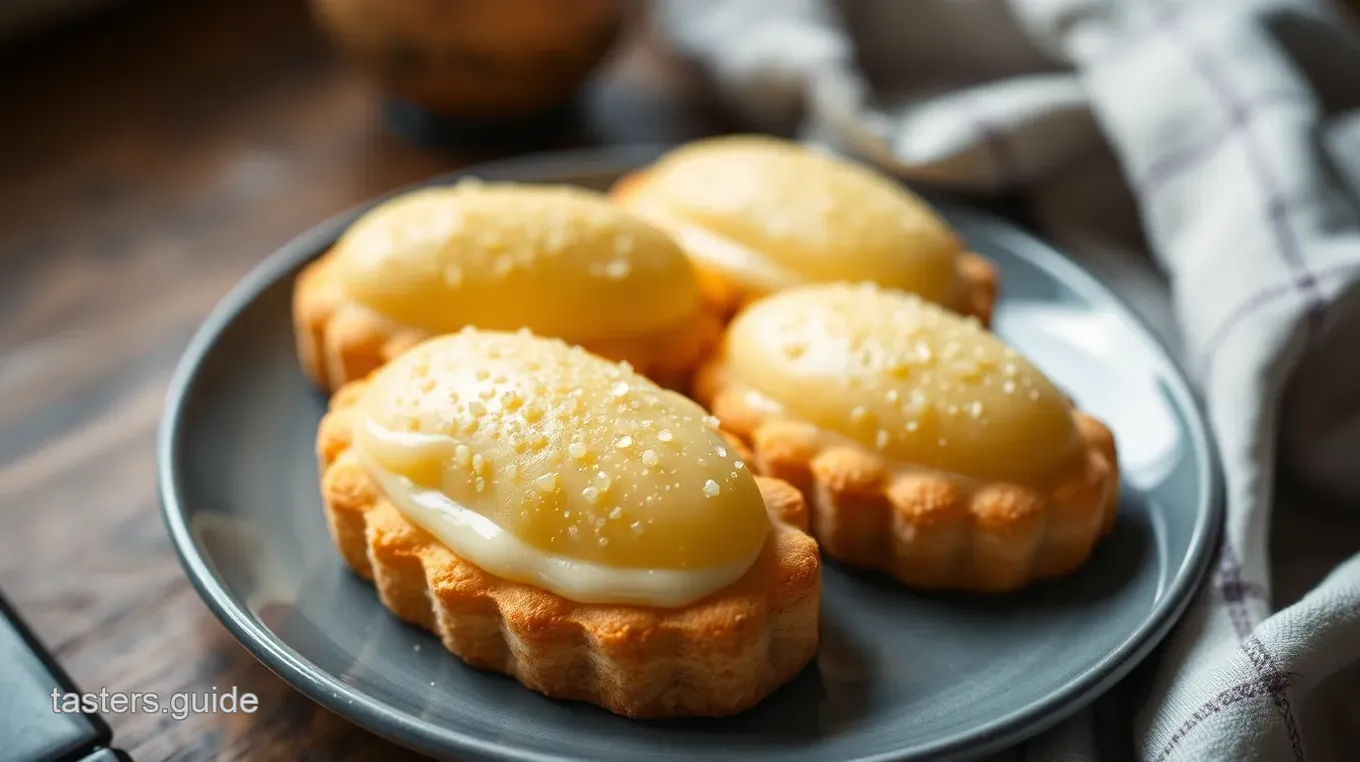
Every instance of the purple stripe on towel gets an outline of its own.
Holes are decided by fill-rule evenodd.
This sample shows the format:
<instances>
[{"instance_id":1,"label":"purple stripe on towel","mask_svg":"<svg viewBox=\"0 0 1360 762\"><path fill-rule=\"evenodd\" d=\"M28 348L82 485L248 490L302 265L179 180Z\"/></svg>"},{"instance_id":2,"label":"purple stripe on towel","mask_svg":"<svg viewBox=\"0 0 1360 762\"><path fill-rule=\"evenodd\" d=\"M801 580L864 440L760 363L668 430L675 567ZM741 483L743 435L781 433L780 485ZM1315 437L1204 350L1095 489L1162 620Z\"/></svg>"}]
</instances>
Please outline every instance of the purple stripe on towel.
<instances>
[{"instance_id":1,"label":"purple stripe on towel","mask_svg":"<svg viewBox=\"0 0 1360 762\"><path fill-rule=\"evenodd\" d=\"M1250 316L1274 301L1295 292L1299 285L1291 282L1270 286L1254 293L1229 312L1207 339L1198 364L1205 388L1209 386L1208 379L1213 369L1213 361L1228 336Z\"/></svg>"},{"instance_id":2,"label":"purple stripe on towel","mask_svg":"<svg viewBox=\"0 0 1360 762\"><path fill-rule=\"evenodd\" d=\"M1175 731L1154 759L1157 762L1165 762L1181 742L1197 727L1205 720L1217 714L1229 706L1247 700L1271 695L1286 690L1301 677L1294 673L1279 673L1268 678L1257 677L1236 685L1221 692L1195 710Z\"/></svg>"},{"instance_id":3,"label":"purple stripe on towel","mask_svg":"<svg viewBox=\"0 0 1360 762\"><path fill-rule=\"evenodd\" d=\"M1286 692L1302 677L1299 673L1283 671L1260 639L1253 634L1256 622L1245 603L1249 597L1265 601L1264 589L1260 586L1243 580L1243 569L1226 535L1219 548L1215 587L1227 609L1244 654L1257 674L1252 678L1221 692L1191 713L1176 729L1155 758L1156 762L1164 762L1189 735L1206 720L1230 706L1246 700L1269 697L1284 719L1287 735L1296 760L1306 760L1296 721Z\"/></svg>"},{"instance_id":4,"label":"purple stripe on towel","mask_svg":"<svg viewBox=\"0 0 1360 762\"><path fill-rule=\"evenodd\" d=\"M1248 124L1251 111L1231 89L1208 52L1190 43L1179 26L1178 10L1171 2L1149 2L1160 28L1174 44L1180 45L1213 95L1221 104L1240 133L1242 149L1249 168L1266 201L1266 216L1277 253L1293 276L1283 292L1295 290L1301 295L1310 314L1317 312L1322 302L1316 275L1304 261L1289 212L1289 199L1270 169L1265 153ZM1296 721L1287 694L1289 687L1297 676L1282 672L1263 642L1254 635L1255 621L1246 603L1250 586L1243 579L1243 569L1226 533L1220 546L1217 588L1245 654L1257 673L1256 680L1246 684L1239 699L1268 694L1282 715L1295 760L1305 759ZM1243 317L1277 298L1273 290L1267 289L1237 308L1217 331L1214 343L1206 348L1205 373L1211 371L1215 354L1234 324L1240 324ZM1158 759L1165 759L1190 730L1199 725L1202 711L1196 711L1173 735ZM1229 703L1221 693L1211 705L1214 712Z\"/></svg>"},{"instance_id":5,"label":"purple stripe on towel","mask_svg":"<svg viewBox=\"0 0 1360 762\"><path fill-rule=\"evenodd\" d=\"M1221 132L1213 134L1210 138L1168 153L1153 161L1136 184L1142 195L1151 197L1161 190L1163 186L1176 177L1208 160L1231 141L1238 132L1249 127L1250 123L1262 113L1280 106L1311 105L1312 101L1307 94L1300 91L1278 91L1267 93L1257 100L1229 112L1229 120Z\"/></svg>"},{"instance_id":6,"label":"purple stripe on towel","mask_svg":"<svg viewBox=\"0 0 1360 762\"><path fill-rule=\"evenodd\" d=\"M1315 323L1324 305L1317 283L1318 277L1305 262L1290 216L1290 200L1271 170L1263 148L1252 130L1252 115L1261 108L1239 99L1219 70L1216 63L1208 52L1188 41L1180 24L1177 4L1161 0L1148 0L1146 5L1153 13L1157 29L1184 52L1207 87L1212 97L1219 101L1227 115L1230 133L1239 133L1242 151L1254 180L1261 189L1267 207L1263 210L1275 250L1292 277L1288 283L1263 290L1229 313L1223 324L1213 331L1202 356L1202 373L1205 378L1211 373L1218 351L1232 331L1247 316L1285 294L1297 292L1303 300L1311 322ZM1160 165L1173 163L1169 158L1153 164Z\"/></svg>"},{"instance_id":7,"label":"purple stripe on towel","mask_svg":"<svg viewBox=\"0 0 1360 762\"><path fill-rule=\"evenodd\" d=\"M1245 654L1257 673L1258 679L1269 687L1269 696L1284 720L1286 731L1295 759L1301 761L1305 759L1297 723L1287 693L1290 682L1263 642L1254 635L1256 622L1245 604L1245 597L1236 594L1243 589L1243 568L1226 534L1221 542L1217 587L1228 608L1228 612ZM1236 595L1229 595L1230 590Z\"/></svg>"},{"instance_id":8,"label":"purple stripe on towel","mask_svg":"<svg viewBox=\"0 0 1360 762\"><path fill-rule=\"evenodd\" d=\"M1336 276L1344 276L1353 273L1360 267L1360 262L1340 262L1299 275L1291 281L1266 287L1250 295L1228 313L1207 339L1195 366L1199 371L1205 387L1209 386L1213 359L1229 335L1252 315L1267 305L1291 294L1302 292L1304 288L1317 288L1320 283ZM1308 312L1308 319L1314 324L1321 318L1323 311L1320 302Z\"/></svg>"},{"instance_id":9,"label":"purple stripe on towel","mask_svg":"<svg viewBox=\"0 0 1360 762\"><path fill-rule=\"evenodd\" d=\"M1298 677L1296 673L1286 673L1280 669L1275 659L1261 640L1253 635L1244 642L1243 648L1262 680L1270 686L1270 697L1284 720L1286 732L1296 761L1306 759L1297 722L1293 714L1287 690L1293 681L1289 679L1290 674Z\"/></svg>"},{"instance_id":10,"label":"purple stripe on towel","mask_svg":"<svg viewBox=\"0 0 1360 762\"><path fill-rule=\"evenodd\" d=\"M1257 674L1256 681L1263 687L1282 716L1295 760L1306 760L1297 723L1286 691L1299 675L1282 671L1274 657L1254 632L1257 622L1246 604L1248 589L1255 588L1261 592L1259 599L1264 600L1264 590L1258 585L1243 581L1243 568L1226 534L1220 545L1215 587L1227 608L1227 612L1245 655Z\"/></svg>"},{"instance_id":11,"label":"purple stripe on towel","mask_svg":"<svg viewBox=\"0 0 1360 762\"><path fill-rule=\"evenodd\" d=\"M1295 282L1310 308L1321 301L1315 278L1305 262L1289 216L1289 199L1271 170L1263 148L1249 129L1244 128L1241 144L1253 176L1262 189L1267 201L1267 216L1278 253L1296 277ZM1201 49L1191 46L1189 52L1201 75L1232 115L1248 114L1247 106L1237 99L1219 73L1211 57Z\"/></svg>"},{"instance_id":12,"label":"purple stripe on towel","mask_svg":"<svg viewBox=\"0 0 1360 762\"><path fill-rule=\"evenodd\" d=\"M1215 586L1227 608L1229 616L1238 639L1244 641L1251 636L1256 623L1245 603L1248 597L1244 594L1249 583L1244 582L1242 575L1243 569L1226 535L1222 539L1219 551L1219 559Z\"/></svg>"}]
</instances>

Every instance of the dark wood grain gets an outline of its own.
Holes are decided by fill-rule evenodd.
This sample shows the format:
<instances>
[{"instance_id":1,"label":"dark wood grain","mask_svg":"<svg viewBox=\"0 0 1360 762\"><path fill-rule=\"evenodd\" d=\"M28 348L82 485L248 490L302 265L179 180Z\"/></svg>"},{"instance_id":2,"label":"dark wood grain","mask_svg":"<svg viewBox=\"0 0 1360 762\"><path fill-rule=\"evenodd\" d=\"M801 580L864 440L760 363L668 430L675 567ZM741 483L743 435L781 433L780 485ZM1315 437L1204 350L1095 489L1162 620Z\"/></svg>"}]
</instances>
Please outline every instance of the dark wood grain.
<instances>
[{"instance_id":1,"label":"dark wood grain","mask_svg":"<svg viewBox=\"0 0 1360 762\"><path fill-rule=\"evenodd\" d=\"M139 759L363 759L400 756L401 751L311 703L261 666L227 634L191 589L170 547L155 504L153 441L169 373L190 334L218 298L254 264L297 232L368 197L481 157L406 145L380 127L372 91L317 38L300 3L272 0L146 3L0 54L0 381L0 586L83 688L168 694L230 686L258 694L261 710L253 715L201 714L177 722L163 715L108 715L116 745ZM614 60L595 98L596 116L558 139L557 144L610 139L674 139L703 131L677 86L675 100L658 95L679 81L634 43Z\"/></svg>"}]
</instances>

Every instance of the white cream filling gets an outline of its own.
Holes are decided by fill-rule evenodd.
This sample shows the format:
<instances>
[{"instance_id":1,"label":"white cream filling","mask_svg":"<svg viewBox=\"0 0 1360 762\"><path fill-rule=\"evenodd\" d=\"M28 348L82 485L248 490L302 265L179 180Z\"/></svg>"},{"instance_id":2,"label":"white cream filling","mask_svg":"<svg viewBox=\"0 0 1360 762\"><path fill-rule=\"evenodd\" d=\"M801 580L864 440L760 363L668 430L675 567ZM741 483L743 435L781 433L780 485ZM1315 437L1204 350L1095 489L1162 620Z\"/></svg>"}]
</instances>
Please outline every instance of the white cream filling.
<instances>
[{"instance_id":1,"label":"white cream filling","mask_svg":"<svg viewBox=\"0 0 1360 762\"><path fill-rule=\"evenodd\" d=\"M787 268L772 261L758 251L719 235L699 225L691 223L656 204L638 204L633 210L669 233L685 252L700 265L728 276L750 291L769 294L809 283L808 279ZM958 306L967 285L957 274L957 270L939 303ZM914 291L903 285L903 290Z\"/></svg>"},{"instance_id":2,"label":"white cream filling","mask_svg":"<svg viewBox=\"0 0 1360 762\"><path fill-rule=\"evenodd\" d=\"M795 286L804 281L797 274L772 262L760 253L689 222L653 204L646 204L635 207L636 212L667 231L686 253L706 267L735 277L743 285L756 291L773 292Z\"/></svg>"},{"instance_id":3,"label":"white cream filling","mask_svg":"<svg viewBox=\"0 0 1360 762\"><path fill-rule=\"evenodd\" d=\"M693 570L621 568L589 562L535 548L507 532L486 517L454 501L437 490L421 488L405 477L376 466L355 446L360 462L402 515L431 534L461 558L498 577L534 586L577 602L591 604L620 604L672 608L684 607L739 580L751 567L760 551L744 562L714 568Z\"/></svg>"}]
</instances>

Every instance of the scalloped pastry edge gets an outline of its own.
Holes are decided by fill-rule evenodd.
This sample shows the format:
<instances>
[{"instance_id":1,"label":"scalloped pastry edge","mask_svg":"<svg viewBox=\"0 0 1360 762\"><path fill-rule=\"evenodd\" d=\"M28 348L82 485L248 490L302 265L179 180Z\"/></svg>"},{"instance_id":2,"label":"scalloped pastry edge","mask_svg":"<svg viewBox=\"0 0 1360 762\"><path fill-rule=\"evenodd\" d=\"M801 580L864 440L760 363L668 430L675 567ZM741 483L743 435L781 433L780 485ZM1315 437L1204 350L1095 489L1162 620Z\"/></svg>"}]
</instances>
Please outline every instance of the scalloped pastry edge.
<instances>
[{"instance_id":1,"label":"scalloped pastry edge","mask_svg":"<svg viewBox=\"0 0 1360 762\"><path fill-rule=\"evenodd\" d=\"M304 267L295 280L292 303L293 324L299 359L304 373L318 387L331 392L352 381L359 380L422 341L438 333L402 324L348 298L328 270L333 261L330 250ZM701 306L690 320L670 333L657 334L652 341L600 341L581 344L586 349L614 361L627 361L640 373L665 387L683 391L699 362L710 352L721 336L722 320L701 296Z\"/></svg>"},{"instance_id":2,"label":"scalloped pastry edge","mask_svg":"<svg viewBox=\"0 0 1360 762\"><path fill-rule=\"evenodd\" d=\"M927 469L892 473L881 454L855 444L826 445L818 427L802 421L772 417L750 406L727 382L720 362L703 366L694 383L697 398L707 405L730 435L742 442L754 472L786 481L804 492L811 513L810 528L824 555L852 566L886 572L908 587L1002 593L1072 573L1086 562L1097 542L1112 529L1118 509L1119 481L1116 448L1112 432L1099 420L1073 408L1074 421L1086 448L1079 469L1048 492L1010 483L982 483Z\"/></svg>"},{"instance_id":3,"label":"scalloped pastry edge","mask_svg":"<svg viewBox=\"0 0 1360 762\"><path fill-rule=\"evenodd\" d=\"M802 495L788 483L757 476L775 530L750 572L731 586L689 607L673 610L640 607L579 604L534 587L501 579L457 557L444 545L408 521L386 500L350 451L348 411L365 382L342 387L320 425L317 440L323 502L330 531L341 557L356 574L373 582L380 600L396 617L436 634L447 649L471 667L504 673L545 696L590 702L627 717L726 716L749 709L796 675L809 663L817 651L821 587L820 558L815 541L806 533L808 513Z\"/></svg>"}]
</instances>

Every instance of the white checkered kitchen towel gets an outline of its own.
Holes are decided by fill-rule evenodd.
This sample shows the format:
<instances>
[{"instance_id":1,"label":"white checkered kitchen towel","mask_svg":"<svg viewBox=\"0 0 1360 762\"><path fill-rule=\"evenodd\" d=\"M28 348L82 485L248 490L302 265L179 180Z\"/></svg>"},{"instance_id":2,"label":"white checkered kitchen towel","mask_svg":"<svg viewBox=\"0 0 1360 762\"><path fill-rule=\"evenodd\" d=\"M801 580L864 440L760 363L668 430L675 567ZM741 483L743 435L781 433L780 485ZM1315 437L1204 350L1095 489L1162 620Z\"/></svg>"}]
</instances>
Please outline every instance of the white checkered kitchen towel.
<instances>
[{"instance_id":1,"label":"white checkered kitchen towel","mask_svg":"<svg viewBox=\"0 0 1360 762\"><path fill-rule=\"evenodd\" d=\"M1124 749L1110 751L1102 704L1008 755L1050 760L1134 757L1149 760L1360 760L1360 288L1360 30L1340 6L1284 0L660 0L656 21L663 36L706 68L727 99L763 127L793 128L911 178L976 190L1022 190L1049 235L1118 287L1170 337L1203 392L1225 470L1229 516L1214 570L1159 658L1154 677L1114 726Z\"/></svg>"}]
</instances>

